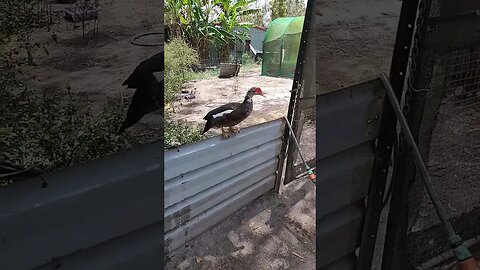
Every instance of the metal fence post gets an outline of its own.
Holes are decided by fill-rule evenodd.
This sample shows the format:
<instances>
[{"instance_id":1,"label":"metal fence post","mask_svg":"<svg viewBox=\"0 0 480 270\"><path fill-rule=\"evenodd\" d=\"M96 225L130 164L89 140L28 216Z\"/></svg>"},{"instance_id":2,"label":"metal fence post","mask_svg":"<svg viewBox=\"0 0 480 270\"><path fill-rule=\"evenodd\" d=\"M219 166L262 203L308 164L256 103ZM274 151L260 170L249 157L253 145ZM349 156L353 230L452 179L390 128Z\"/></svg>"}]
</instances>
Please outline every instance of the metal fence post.
<instances>
[{"instance_id":1,"label":"metal fence post","mask_svg":"<svg viewBox=\"0 0 480 270\"><path fill-rule=\"evenodd\" d=\"M385 100L381 127L375 155L375 162L373 168L369 192L366 214L365 214L361 245L358 260L357 269L366 270L371 268L375 247L380 216L383 206L383 200L393 142L396 135L396 118L390 105L387 99ZM407 0L402 2L402 7L397 30L396 38L389 77L398 99L401 99L403 91L413 33L413 26L415 22L418 0Z\"/></svg>"},{"instance_id":2,"label":"metal fence post","mask_svg":"<svg viewBox=\"0 0 480 270\"><path fill-rule=\"evenodd\" d=\"M306 10L302 34L301 40L293 82L287 115L287 119L292 125L295 132L297 132L297 123L293 119L296 112L295 108L298 103L298 100L301 95L301 84L303 73L303 69L305 62L305 55L308 33L309 29L313 29L310 24L315 0L308 0ZM291 176L292 172L288 172L293 168L294 158L294 143L292 138L289 134L289 129L285 128L283 139L284 139L281 152L282 153L275 185L275 190L278 194L282 181L283 171L285 169L285 179Z\"/></svg>"}]
</instances>

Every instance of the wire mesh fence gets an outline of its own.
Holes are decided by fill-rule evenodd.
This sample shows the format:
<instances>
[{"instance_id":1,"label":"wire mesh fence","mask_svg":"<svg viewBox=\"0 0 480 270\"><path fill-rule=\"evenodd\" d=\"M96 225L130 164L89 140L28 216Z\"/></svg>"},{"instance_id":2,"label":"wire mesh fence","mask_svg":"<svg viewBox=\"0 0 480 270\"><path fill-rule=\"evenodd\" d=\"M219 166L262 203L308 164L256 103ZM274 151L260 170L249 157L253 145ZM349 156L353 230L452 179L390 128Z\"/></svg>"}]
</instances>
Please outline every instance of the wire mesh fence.
<instances>
[{"instance_id":1,"label":"wire mesh fence","mask_svg":"<svg viewBox=\"0 0 480 270\"><path fill-rule=\"evenodd\" d=\"M235 55L232 53L233 54L227 57L212 57L204 58L199 60L199 64L195 67L198 70L204 71L204 69L214 69L219 68L220 64L225 63L230 63L247 64L249 60L250 61L254 61L253 57L239 54ZM248 57L251 57L252 60L248 59Z\"/></svg>"},{"instance_id":2,"label":"wire mesh fence","mask_svg":"<svg viewBox=\"0 0 480 270\"><path fill-rule=\"evenodd\" d=\"M441 100L435 100L441 105L438 109L426 106L424 117L428 114L436 114L436 119L430 141L428 168L436 189L450 219L458 232L464 240L470 239L480 234L480 108L480 44L457 50L436 58L434 70L430 85L432 90L435 94L430 93L427 98ZM407 237L408 241L407 253L412 265L417 266L428 261L449 249L447 242L448 236L441 224L431 202L425 194L422 202L414 202L421 205L417 216L410 214L409 220L414 225L409 231ZM419 198L415 193L408 196ZM417 192L426 193L424 188Z\"/></svg>"},{"instance_id":3,"label":"wire mesh fence","mask_svg":"<svg viewBox=\"0 0 480 270\"><path fill-rule=\"evenodd\" d=\"M306 162L310 162L315 159L316 149L316 140L315 142L316 134L316 120L314 107L307 107L300 111L300 116L299 118L302 125L299 135L299 143L302 154ZM303 162L299 154L294 165L296 168L296 175L305 171Z\"/></svg>"},{"instance_id":4,"label":"wire mesh fence","mask_svg":"<svg viewBox=\"0 0 480 270\"><path fill-rule=\"evenodd\" d=\"M232 57L210 57L208 58L200 59L199 63L199 67L206 68L219 68L217 67L221 64L219 63L229 63L233 62L234 58Z\"/></svg>"}]
</instances>

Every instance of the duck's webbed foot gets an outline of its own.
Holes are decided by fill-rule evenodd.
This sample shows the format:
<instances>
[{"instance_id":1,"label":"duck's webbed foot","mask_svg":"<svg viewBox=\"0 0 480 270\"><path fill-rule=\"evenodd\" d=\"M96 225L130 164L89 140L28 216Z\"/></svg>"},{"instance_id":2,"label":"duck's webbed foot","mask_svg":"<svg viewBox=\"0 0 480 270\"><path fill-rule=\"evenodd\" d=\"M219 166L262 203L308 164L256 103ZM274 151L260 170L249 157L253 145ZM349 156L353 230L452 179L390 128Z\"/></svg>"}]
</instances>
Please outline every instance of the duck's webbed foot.
<instances>
[{"instance_id":1,"label":"duck's webbed foot","mask_svg":"<svg viewBox=\"0 0 480 270\"><path fill-rule=\"evenodd\" d=\"M232 126L234 127L229 127L229 129L231 132L238 133L240 132L240 128L238 127Z\"/></svg>"},{"instance_id":2,"label":"duck's webbed foot","mask_svg":"<svg viewBox=\"0 0 480 270\"><path fill-rule=\"evenodd\" d=\"M223 129L225 128L221 127L222 133L223 138L225 139L230 138L230 133L227 131Z\"/></svg>"}]
</instances>

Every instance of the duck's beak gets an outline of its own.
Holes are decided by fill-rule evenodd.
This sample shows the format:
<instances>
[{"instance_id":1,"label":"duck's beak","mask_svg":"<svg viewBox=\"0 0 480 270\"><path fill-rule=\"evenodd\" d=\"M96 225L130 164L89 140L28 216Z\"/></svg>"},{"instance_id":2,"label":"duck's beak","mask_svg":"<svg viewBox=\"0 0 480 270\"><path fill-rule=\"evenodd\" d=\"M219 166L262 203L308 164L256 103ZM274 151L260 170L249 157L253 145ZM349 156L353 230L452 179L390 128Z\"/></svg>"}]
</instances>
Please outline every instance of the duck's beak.
<instances>
[{"instance_id":1,"label":"duck's beak","mask_svg":"<svg viewBox=\"0 0 480 270\"><path fill-rule=\"evenodd\" d=\"M258 94L262 96L263 97L267 97L262 93Z\"/></svg>"}]
</instances>

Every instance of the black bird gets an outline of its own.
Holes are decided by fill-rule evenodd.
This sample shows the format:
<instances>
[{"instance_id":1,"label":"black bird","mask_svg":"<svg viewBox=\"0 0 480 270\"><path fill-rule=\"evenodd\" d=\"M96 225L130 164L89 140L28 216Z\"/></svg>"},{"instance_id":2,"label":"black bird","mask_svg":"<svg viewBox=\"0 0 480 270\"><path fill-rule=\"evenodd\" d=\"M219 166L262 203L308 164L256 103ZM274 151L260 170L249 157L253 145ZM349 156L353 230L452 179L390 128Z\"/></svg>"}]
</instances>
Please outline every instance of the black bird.
<instances>
[{"instance_id":1,"label":"black bird","mask_svg":"<svg viewBox=\"0 0 480 270\"><path fill-rule=\"evenodd\" d=\"M134 88L138 89L144 87L148 87L150 80L154 77L153 74L155 72L160 72L164 71L164 52L159 52L161 53L156 54L148 59L143 61L138 65L130 76L126 79L122 85L128 88Z\"/></svg>"},{"instance_id":2,"label":"black bird","mask_svg":"<svg viewBox=\"0 0 480 270\"><path fill-rule=\"evenodd\" d=\"M126 117L118 132L120 134L130 127L137 123L145 115L155 111L161 109L162 123L163 121L163 110L164 106L163 95L164 89L163 76L161 79L157 79L153 73L156 72L164 72L164 52L161 52L143 61L138 65L130 76L126 79L122 85L126 85L129 88L137 89L134 94L130 105L129 106Z\"/></svg>"}]
</instances>

